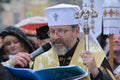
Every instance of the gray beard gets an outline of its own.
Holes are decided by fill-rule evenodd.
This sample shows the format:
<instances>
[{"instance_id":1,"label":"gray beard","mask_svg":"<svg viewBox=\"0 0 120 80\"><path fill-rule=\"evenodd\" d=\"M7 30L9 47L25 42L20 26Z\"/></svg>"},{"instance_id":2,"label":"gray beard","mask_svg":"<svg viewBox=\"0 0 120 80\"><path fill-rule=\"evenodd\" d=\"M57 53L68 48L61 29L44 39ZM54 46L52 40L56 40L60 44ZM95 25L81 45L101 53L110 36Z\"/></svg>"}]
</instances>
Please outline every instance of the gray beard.
<instances>
[{"instance_id":1,"label":"gray beard","mask_svg":"<svg viewBox=\"0 0 120 80\"><path fill-rule=\"evenodd\" d=\"M57 55L65 55L68 51L69 50L65 47L60 47L62 48L54 46L53 47L54 52L55 51Z\"/></svg>"}]
</instances>

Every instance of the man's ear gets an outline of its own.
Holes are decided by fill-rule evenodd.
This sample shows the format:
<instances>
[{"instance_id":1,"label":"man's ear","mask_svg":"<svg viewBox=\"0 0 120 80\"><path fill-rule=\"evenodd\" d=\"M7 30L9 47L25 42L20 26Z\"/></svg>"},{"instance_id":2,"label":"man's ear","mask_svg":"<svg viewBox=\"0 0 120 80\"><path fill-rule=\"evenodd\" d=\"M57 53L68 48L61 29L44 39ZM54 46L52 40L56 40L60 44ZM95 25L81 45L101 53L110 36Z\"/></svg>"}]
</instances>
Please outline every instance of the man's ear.
<instances>
[{"instance_id":1,"label":"man's ear","mask_svg":"<svg viewBox=\"0 0 120 80\"><path fill-rule=\"evenodd\" d=\"M75 30L76 30L76 36L77 38L80 34L80 27L78 25Z\"/></svg>"}]
</instances>

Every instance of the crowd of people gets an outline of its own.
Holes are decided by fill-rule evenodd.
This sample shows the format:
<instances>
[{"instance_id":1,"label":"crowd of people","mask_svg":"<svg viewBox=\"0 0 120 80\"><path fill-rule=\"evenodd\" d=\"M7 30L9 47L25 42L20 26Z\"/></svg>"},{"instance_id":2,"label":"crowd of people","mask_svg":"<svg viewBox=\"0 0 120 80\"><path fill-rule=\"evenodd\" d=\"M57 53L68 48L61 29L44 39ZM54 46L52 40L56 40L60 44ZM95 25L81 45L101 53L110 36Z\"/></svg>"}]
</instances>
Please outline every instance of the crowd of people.
<instances>
[{"instance_id":1,"label":"crowd of people","mask_svg":"<svg viewBox=\"0 0 120 80\"><path fill-rule=\"evenodd\" d=\"M48 25L44 26L41 27L36 29L37 35L36 33L37 44L30 41L26 34L22 32L23 31L13 26L9 26L4 30L0 33L0 35L2 42L0 48L0 63L1 61L0 68L0 77L1 75L0 80L23 80L19 77L14 76L3 66L7 66L15 68L29 68L35 70L40 70L46 68L50 68L54 67L63 66L75 65L80 67L84 70L88 71L91 74L86 77L85 76L85 80L90 80L88 79L95 80L116 80L116 76L118 80L120 80L119 76L120 76L119 74L114 74L114 73L109 64L107 56L104 53L100 46L95 43L91 38L89 41L90 45L88 51L84 51L85 46L84 45L84 35L83 35L79 38L81 26L79 23L80 20L75 18L75 12L80 11L80 7L76 5L66 4L59 4L54 6L46 8L45 11L46 16L48 20ZM113 36L113 40L114 46L113 44L114 54L114 69L118 67L120 63L120 34ZM34 62L32 59L33 56L30 54L38 48L42 46L47 43L51 43L52 44L52 48L46 52L38 56L34 59ZM99 42L101 43L99 44L105 45L106 43ZM35 44L36 45L38 46L36 48Z\"/></svg>"}]
</instances>

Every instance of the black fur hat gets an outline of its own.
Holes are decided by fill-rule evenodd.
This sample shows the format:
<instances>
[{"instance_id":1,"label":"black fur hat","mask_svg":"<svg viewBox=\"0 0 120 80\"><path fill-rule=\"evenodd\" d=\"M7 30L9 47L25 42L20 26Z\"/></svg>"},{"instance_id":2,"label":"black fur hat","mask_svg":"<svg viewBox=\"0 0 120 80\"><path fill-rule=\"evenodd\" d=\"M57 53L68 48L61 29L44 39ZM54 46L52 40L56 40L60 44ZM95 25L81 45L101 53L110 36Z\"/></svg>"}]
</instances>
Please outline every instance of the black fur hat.
<instances>
[{"instance_id":1,"label":"black fur hat","mask_svg":"<svg viewBox=\"0 0 120 80\"><path fill-rule=\"evenodd\" d=\"M20 29L13 26L10 26L6 28L2 33L2 38L3 38L8 35L12 35L17 37L19 40L25 44L25 47L27 47L29 52L30 53L34 51L32 50L34 50L32 45L29 41L27 37Z\"/></svg>"},{"instance_id":2,"label":"black fur hat","mask_svg":"<svg viewBox=\"0 0 120 80\"><path fill-rule=\"evenodd\" d=\"M43 26L41 27L36 29L37 34L36 35L37 38L41 40L49 38L48 34L49 28L48 26Z\"/></svg>"}]
</instances>

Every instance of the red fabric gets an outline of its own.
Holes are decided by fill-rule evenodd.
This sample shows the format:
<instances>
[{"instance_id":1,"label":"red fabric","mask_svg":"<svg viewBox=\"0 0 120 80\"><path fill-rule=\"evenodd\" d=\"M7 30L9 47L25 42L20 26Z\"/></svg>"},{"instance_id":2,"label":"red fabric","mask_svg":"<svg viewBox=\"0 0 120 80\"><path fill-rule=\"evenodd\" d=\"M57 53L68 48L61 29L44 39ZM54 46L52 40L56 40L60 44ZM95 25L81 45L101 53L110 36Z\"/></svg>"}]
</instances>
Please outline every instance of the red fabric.
<instances>
[{"instance_id":1,"label":"red fabric","mask_svg":"<svg viewBox=\"0 0 120 80\"><path fill-rule=\"evenodd\" d=\"M36 29L40 27L48 25L49 24L44 23L46 24L28 24L20 27L21 30L25 33L29 35L36 35Z\"/></svg>"}]
</instances>

